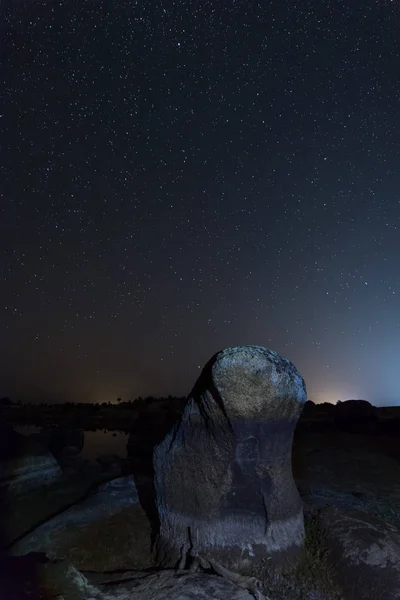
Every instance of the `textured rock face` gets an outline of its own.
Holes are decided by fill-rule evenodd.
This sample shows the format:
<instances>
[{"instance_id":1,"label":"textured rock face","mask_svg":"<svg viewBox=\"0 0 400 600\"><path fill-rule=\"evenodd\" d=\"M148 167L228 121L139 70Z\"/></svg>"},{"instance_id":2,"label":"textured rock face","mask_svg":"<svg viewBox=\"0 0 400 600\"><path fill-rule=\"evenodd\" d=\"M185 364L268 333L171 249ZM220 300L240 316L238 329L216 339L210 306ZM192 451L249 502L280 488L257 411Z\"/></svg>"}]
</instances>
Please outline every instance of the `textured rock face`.
<instances>
[{"instance_id":1,"label":"textured rock face","mask_svg":"<svg viewBox=\"0 0 400 600\"><path fill-rule=\"evenodd\" d=\"M292 363L270 350L257 346L228 348L214 356L205 367L188 399L182 417L154 452L155 491L160 524L156 547L158 562L165 566L172 566L190 556L208 556L233 569L245 571L264 558L280 560L301 549L304 533L302 504L292 476L291 453L294 429L306 398L305 382Z\"/></svg>"},{"instance_id":2,"label":"textured rock face","mask_svg":"<svg viewBox=\"0 0 400 600\"><path fill-rule=\"evenodd\" d=\"M61 469L57 462L50 453L36 455L24 455L8 460L0 462L0 490L6 495L22 493L34 488L50 484L61 477L62 473Z\"/></svg>"},{"instance_id":3,"label":"textured rock face","mask_svg":"<svg viewBox=\"0 0 400 600\"><path fill-rule=\"evenodd\" d=\"M133 478L129 476L112 480L98 486L91 494L32 529L9 548L10 555L18 556L36 552L45 552L50 559L60 559L66 556L79 568L94 571L108 571L140 567L146 568L153 564L150 543L150 527L145 514L138 501L137 491Z\"/></svg>"},{"instance_id":4,"label":"textured rock face","mask_svg":"<svg viewBox=\"0 0 400 600\"><path fill-rule=\"evenodd\" d=\"M156 573L136 571L128 571L116 573L95 573L91 572L83 573L77 569L75 565L66 560L55 562L45 562L45 558L38 555L30 560L30 572L21 580L21 576L9 577L3 590L8 598L21 598L21 588L34 588L41 594L36 597L45 598L59 598L89 600L254 600L254 596L247 591L216 575L200 574L196 573L178 577L170 570ZM27 573L27 566L17 563L12 570Z\"/></svg>"},{"instance_id":5,"label":"textured rock face","mask_svg":"<svg viewBox=\"0 0 400 600\"><path fill-rule=\"evenodd\" d=\"M400 530L393 525L376 518L365 512L351 509L341 510L332 507L324 513L323 520L328 532L328 539L332 552L331 559L346 598L356 598L360 600L400 600Z\"/></svg>"}]
</instances>

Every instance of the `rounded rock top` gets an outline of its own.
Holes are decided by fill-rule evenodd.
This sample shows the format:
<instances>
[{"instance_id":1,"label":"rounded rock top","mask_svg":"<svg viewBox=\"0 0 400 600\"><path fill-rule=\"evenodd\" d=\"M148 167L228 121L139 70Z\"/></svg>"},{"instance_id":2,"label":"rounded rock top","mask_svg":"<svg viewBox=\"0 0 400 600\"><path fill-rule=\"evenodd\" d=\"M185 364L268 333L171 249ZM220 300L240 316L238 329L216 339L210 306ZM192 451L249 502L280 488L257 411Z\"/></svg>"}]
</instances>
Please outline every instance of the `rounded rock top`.
<instances>
[{"instance_id":1,"label":"rounded rock top","mask_svg":"<svg viewBox=\"0 0 400 600\"><path fill-rule=\"evenodd\" d=\"M306 386L301 374L291 362L274 351L262 346L251 345L227 348L216 354L214 358L211 370L212 381L226 409L234 418L259 418L266 419L297 418L300 410L307 399Z\"/></svg>"}]
</instances>

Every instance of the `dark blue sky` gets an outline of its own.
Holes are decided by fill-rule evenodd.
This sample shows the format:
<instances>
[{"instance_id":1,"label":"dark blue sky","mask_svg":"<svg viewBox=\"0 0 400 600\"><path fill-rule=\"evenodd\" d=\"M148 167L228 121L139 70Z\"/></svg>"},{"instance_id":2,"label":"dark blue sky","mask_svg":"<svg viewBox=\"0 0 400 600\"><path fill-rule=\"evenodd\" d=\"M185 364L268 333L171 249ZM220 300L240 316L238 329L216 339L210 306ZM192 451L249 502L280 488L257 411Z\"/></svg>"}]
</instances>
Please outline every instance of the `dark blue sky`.
<instances>
[{"instance_id":1,"label":"dark blue sky","mask_svg":"<svg viewBox=\"0 0 400 600\"><path fill-rule=\"evenodd\" d=\"M66 1L18 2L6 0L1 5L1 77L3 194L1 200L0 396L111 402L118 396L188 394L204 363L217 351L231 345L258 344L270 347L293 361L306 379L310 400L321 401L362 397L376 404L400 404L399 366L400 362L400 5L394 1L189 1Z\"/></svg>"}]
</instances>

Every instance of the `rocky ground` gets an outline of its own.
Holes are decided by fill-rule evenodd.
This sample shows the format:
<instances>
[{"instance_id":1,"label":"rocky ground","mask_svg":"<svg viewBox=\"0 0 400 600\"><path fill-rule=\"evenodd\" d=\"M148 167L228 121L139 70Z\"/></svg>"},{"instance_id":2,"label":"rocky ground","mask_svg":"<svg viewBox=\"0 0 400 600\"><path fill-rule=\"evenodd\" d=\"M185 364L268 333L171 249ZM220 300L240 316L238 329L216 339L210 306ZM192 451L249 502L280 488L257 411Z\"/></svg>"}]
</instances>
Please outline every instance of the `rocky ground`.
<instances>
[{"instance_id":1,"label":"rocky ground","mask_svg":"<svg viewBox=\"0 0 400 600\"><path fill-rule=\"evenodd\" d=\"M0 479L2 519L1 539L3 556L1 570L5 600L29 599L77 599L184 600L249 600L255 597L275 600L400 600L400 435L369 435L335 429L328 418L319 428L311 418L313 427L298 426L293 447L293 467L295 479L304 504L306 540L300 561L275 571L267 563L259 565L252 575L259 583L255 585L222 576L218 567L189 572L158 571L153 568L149 504L140 500L152 494L152 481L144 455L142 471L115 457L105 458L95 467L79 460L79 451L62 449L57 459L35 440L35 471L27 478L26 456L34 447L24 441L18 473L10 479L10 459L3 461Z\"/></svg>"}]
</instances>

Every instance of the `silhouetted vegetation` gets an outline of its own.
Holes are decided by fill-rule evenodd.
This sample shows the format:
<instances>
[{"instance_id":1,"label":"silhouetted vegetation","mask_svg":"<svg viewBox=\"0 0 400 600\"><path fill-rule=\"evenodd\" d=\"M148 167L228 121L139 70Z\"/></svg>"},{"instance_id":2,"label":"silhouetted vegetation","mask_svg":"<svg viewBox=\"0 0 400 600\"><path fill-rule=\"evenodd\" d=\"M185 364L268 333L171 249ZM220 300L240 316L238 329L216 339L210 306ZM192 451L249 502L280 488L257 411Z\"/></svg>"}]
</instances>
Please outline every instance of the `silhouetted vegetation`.
<instances>
[{"instance_id":1,"label":"silhouetted vegetation","mask_svg":"<svg viewBox=\"0 0 400 600\"><path fill-rule=\"evenodd\" d=\"M49 403L24 403L7 399L0 400L0 410L3 418L14 425L32 425L39 426L62 425L73 426L89 430L94 430L104 428L130 432L139 415L146 413L162 414L169 420L168 415L177 414L184 403L186 397L175 397L170 395L166 397L139 397L131 400L123 401L119 397L117 402L87 403L83 402Z\"/></svg>"},{"instance_id":2,"label":"silhouetted vegetation","mask_svg":"<svg viewBox=\"0 0 400 600\"><path fill-rule=\"evenodd\" d=\"M113 402L91 403L79 402L53 403L24 403L7 398L0 398L0 417L15 425L34 425L39 427L57 425L82 428L86 430L113 429L129 433L143 420L160 424L173 422L180 413L186 398L169 395L165 397L139 397L124 401L120 398ZM376 407L363 400L350 400L336 403L338 404L306 402L297 427L317 432L337 431L396 436L400 435L400 407Z\"/></svg>"}]
</instances>

